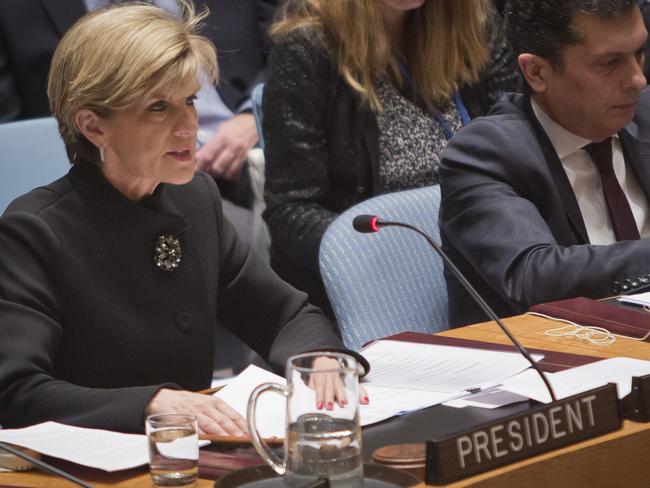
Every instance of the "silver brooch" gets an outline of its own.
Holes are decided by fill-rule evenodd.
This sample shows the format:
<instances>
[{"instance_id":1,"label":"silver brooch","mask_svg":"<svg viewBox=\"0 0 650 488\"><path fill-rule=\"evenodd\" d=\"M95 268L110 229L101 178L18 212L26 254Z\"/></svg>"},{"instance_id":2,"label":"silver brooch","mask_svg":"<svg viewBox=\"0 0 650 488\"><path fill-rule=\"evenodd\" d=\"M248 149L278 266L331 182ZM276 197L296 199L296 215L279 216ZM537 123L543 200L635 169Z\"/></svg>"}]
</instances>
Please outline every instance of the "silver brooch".
<instances>
[{"instance_id":1,"label":"silver brooch","mask_svg":"<svg viewBox=\"0 0 650 488\"><path fill-rule=\"evenodd\" d=\"M173 234L163 234L158 237L155 244L154 261L158 268L164 271L170 272L176 270L180 265L182 255L181 246L179 241Z\"/></svg>"}]
</instances>

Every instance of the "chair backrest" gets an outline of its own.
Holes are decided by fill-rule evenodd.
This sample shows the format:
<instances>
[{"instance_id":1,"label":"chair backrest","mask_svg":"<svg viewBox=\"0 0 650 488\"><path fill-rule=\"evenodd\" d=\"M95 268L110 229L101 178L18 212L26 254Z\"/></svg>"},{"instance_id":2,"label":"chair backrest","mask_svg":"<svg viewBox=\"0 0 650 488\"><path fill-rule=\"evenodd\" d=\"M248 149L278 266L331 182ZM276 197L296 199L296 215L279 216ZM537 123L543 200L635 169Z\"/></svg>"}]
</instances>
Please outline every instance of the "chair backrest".
<instances>
[{"instance_id":1,"label":"chair backrest","mask_svg":"<svg viewBox=\"0 0 650 488\"><path fill-rule=\"evenodd\" d=\"M254 87L251 93L252 110L255 118L256 125L258 136L258 147L264 150L264 139L262 126L263 116L262 104L263 98L264 84L260 83Z\"/></svg>"},{"instance_id":2,"label":"chair backrest","mask_svg":"<svg viewBox=\"0 0 650 488\"><path fill-rule=\"evenodd\" d=\"M268 231L261 217L261 215L265 207L264 195L265 173L264 139L262 128L262 104L264 84L260 83L254 87L251 93L251 97L252 109L255 120L258 137L258 141L257 146L249 150L247 157L248 159L248 168L252 190L254 197L254 210L256 234L262 233L265 235L258 237L264 241L268 241Z\"/></svg>"},{"instance_id":3,"label":"chair backrest","mask_svg":"<svg viewBox=\"0 0 650 488\"><path fill-rule=\"evenodd\" d=\"M366 341L406 331L433 332L448 329L448 314L447 293L442 260L421 236L411 230L389 227L376 234L360 234L352 228L352 219L359 214L377 215L386 220L400 221L415 225L439 242L438 213L440 202L440 190L438 185L429 187L387 194L372 198L356 205L336 218L328 228L321 242L319 260L321 274L346 346L358 350Z\"/></svg>"},{"instance_id":4,"label":"chair backrest","mask_svg":"<svg viewBox=\"0 0 650 488\"><path fill-rule=\"evenodd\" d=\"M0 214L2 214L10 202L17 197L39 186L47 184L59 178L67 173L70 167L63 142L59 134L55 118L41 118L0 124L0 146L2 153L0 160Z\"/></svg>"}]
</instances>

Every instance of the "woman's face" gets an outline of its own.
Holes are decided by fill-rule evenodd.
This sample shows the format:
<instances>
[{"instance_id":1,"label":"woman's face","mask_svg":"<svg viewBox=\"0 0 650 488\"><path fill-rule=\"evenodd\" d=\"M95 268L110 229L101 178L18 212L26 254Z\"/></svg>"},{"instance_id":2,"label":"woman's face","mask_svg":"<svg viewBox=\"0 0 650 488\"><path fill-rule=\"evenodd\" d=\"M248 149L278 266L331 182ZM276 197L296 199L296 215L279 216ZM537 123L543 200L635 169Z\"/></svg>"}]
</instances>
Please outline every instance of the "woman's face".
<instances>
[{"instance_id":1,"label":"woman's face","mask_svg":"<svg viewBox=\"0 0 650 488\"><path fill-rule=\"evenodd\" d=\"M109 117L101 121L104 134L104 159L102 170L111 183L128 196L136 200L153 192L158 183L184 184L190 181L194 173L195 153L198 125L198 118L194 103L199 86L192 84L157 90L136 106L124 110L116 111Z\"/></svg>"},{"instance_id":2,"label":"woman's face","mask_svg":"<svg viewBox=\"0 0 650 488\"><path fill-rule=\"evenodd\" d=\"M381 0L384 8L384 17L390 27L401 27L408 12L415 9L419 8L424 4L426 0Z\"/></svg>"},{"instance_id":3,"label":"woman's face","mask_svg":"<svg viewBox=\"0 0 650 488\"><path fill-rule=\"evenodd\" d=\"M424 4L426 0L381 0L384 6L388 9L401 12L405 12L411 10L416 9L420 7Z\"/></svg>"}]
</instances>

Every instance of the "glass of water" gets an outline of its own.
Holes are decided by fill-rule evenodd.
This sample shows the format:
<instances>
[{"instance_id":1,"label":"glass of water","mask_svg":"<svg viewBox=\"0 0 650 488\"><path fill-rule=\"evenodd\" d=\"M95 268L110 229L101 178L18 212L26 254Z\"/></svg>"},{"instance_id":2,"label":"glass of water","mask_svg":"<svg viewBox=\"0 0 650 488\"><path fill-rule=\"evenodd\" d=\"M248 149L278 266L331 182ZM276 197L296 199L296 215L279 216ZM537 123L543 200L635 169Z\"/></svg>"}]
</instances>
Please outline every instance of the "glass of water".
<instances>
[{"instance_id":1,"label":"glass of water","mask_svg":"<svg viewBox=\"0 0 650 488\"><path fill-rule=\"evenodd\" d=\"M150 471L154 485L177 486L193 483L198 477L198 462L199 456L197 419L195 415L185 414L173 414L158 414L147 416L145 424L149 447Z\"/></svg>"},{"instance_id":2,"label":"glass of water","mask_svg":"<svg viewBox=\"0 0 650 488\"><path fill-rule=\"evenodd\" d=\"M342 353L316 352L289 357L287 368L287 387L273 383L261 384L252 394L249 400L247 417L252 440L259 454L279 474L285 476L285 483L291 487L300 487L322 478L328 479L331 488L355 488L363 485L363 459L361 449L361 434L358 407L358 388L359 366L353 357ZM257 400L266 391L274 391L286 397L285 459L277 460L261 438L255 424L255 413ZM313 386L321 382L339 391L340 397L331 404L318 402ZM316 368L314 362L320 358L330 360L325 362L327 366L323 370L322 361Z\"/></svg>"}]
</instances>

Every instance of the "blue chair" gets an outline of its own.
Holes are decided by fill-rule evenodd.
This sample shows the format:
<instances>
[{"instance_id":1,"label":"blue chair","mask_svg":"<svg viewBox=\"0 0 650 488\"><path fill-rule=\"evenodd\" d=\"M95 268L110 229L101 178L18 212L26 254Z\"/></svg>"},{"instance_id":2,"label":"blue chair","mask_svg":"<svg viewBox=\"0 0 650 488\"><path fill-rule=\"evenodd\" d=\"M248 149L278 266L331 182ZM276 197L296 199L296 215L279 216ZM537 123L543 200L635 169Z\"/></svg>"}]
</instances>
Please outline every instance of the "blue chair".
<instances>
[{"instance_id":1,"label":"blue chair","mask_svg":"<svg viewBox=\"0 0 650 488\"><path fill-rule=\"evenodd\" d=\"M55 118L41 118L0 124L0 147L3 153L0 164L0 215L4 212L9 203L17 197L35 188L49 183L59 178L68 172L70 165L63 142L59 134Z\"/></svg>"},{"instance_id":2,"label":"blue chair","mask_svg":"<svg viewBox=\"0 0 650 488\"><path fill-rule=\"evenodd\" d=\"M360 234L352 228L352 219L359 214L377 215L386 220L402 221L419 227L439 242L438 213L440 202L439 185L423 188L381 195L359 203L336 218L328 228L321 242L319 256L320 272L346 346L358 351L367 341L406 331L431 333L448 329L448 310L446 284L443 275L443 261L421 236L407 229L388 227L375 234Z\"/></svg>"},{"instance_id":3,"label":"blue chair","mask_svg":"<svg viewBox=\"0 0 650 488\"><path fill-rule=\"evenodd\" d=\"M254 87L251 93L252 110L255 118L256 127L258 135L258 144L248 152L247 158L248 160L248 168L254 199L254 207L260 216L265 207L264 196L265 167L264 146L264 139L262 129L262 104L264 84L259 84Z\"/></svg>"},{"instance_id":4,"label":"blue chair","mask_svg":"<svg viewBox=\"0 0 650 488\"><path fill-rule=\"evenodd\" d=\"M258 147L264 150L264 141L262 125L263 115L262 105L263 99L264 84L260 83L254 87L251 93L252 110L255 118L256 125L258 136Z\"/></svg>"}]
</instances>

